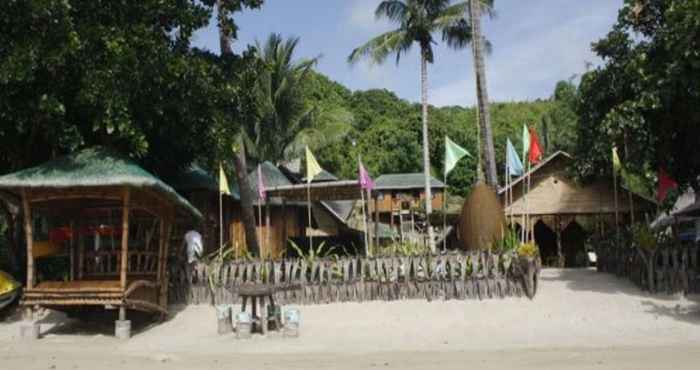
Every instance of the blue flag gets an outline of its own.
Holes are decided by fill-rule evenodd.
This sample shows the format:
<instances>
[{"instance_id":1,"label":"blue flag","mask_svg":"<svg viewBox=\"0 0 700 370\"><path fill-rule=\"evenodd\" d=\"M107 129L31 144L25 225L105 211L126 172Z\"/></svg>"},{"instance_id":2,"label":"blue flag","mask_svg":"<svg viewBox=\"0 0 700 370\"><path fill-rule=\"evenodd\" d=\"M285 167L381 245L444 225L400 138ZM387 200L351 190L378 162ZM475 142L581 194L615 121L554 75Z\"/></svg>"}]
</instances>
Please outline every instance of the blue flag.
<instances>
[{"instance_id":1,"label":"blue flag","mask_svg":"<svg viewBox=\"0 0 700 370\"><path fill-rule=\"evenodd\" d=\"M510 176L519 176L523 175L524 171L523 165L510 139L507 139L506 161L507 171Z\"/></svg>"}]
</instances>

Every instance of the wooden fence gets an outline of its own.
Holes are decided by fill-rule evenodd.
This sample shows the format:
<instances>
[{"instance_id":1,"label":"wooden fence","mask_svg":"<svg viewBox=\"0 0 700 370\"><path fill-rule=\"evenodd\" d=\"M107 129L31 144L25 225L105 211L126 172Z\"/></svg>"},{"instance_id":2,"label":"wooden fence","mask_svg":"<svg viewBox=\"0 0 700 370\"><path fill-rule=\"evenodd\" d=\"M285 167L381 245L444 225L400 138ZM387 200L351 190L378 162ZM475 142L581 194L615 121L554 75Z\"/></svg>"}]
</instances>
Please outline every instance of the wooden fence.
<instances>
[{"instance_id":1,"label":"wooden fence","mask_svg":"<svg viewBox=\"0 0 700 370\"><path fill-rule=\"evenodd\" d=\"M700 248L694 244L665 246L652 251L648 251L637 248L629 247L624 248L606 247L597 249L597 269L602 272L613 273L620 277L627 277L636 285L642 289L654 293L664 293L668 294L681 293L700 293Z\"/></svg>"},{"instance_id":2,"label":"wooden fence","mask_svg":"<svg viewBox=\"0 0 700 370\"><path fill-rule=\"evenodd\" d=\"M237 291L242 285L269 284L282 288L293 286L297 288L279 292L275 298L283 304L315 304L335 302L359 302L375 300L426 299L479 299L527 296L533 298L536 292L539 268L538 262L533 259L518 258L515 254L500 255L487 252L475 252L433 256L373 258L355 257L314 260L292 259L276 261L234 261L216 265L196 264L188 269L181 263L170 263L170 302L190 304L234 304L239 302Z\"/></svg>"}]
</instances>

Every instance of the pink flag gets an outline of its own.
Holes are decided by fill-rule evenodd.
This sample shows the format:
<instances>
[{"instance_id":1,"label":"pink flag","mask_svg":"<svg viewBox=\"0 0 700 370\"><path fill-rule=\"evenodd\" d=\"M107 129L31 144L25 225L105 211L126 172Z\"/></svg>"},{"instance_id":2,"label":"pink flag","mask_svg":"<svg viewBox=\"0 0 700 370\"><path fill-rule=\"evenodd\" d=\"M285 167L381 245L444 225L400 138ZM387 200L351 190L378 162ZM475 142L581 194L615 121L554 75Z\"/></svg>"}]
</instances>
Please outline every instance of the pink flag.
<instances>
[{"instance_id":1,"label":"pink flag","mask_svg":"<svg viewBox=\"0 0 700 370\"><path fill-rule=\"evenodd\" d=\"M374 188L374 183L373 181L363 166L361 162L359 165L359 180L361 188L361 189L366 190L370 190Z\"/></svg>"},{"instance_id":2,"label":"pink flag","mask_svg":"<svg viewBox=\"0 0 700 370\"><path fill-rule=\"evenodd\" d=\"M261 168L260 164L257 169L257 186L258 196L261 201L266 201L266 190L263 179Z\"/></svg>"}]
</instances>

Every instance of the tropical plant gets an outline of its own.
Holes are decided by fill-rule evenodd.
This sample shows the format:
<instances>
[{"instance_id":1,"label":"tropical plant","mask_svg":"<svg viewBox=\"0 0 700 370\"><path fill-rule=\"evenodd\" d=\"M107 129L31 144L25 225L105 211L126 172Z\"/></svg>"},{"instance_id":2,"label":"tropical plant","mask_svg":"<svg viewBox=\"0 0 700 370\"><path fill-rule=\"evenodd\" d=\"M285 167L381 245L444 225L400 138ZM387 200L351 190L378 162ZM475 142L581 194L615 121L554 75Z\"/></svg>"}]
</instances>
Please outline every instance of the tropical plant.
<instances>
[{"instance_id":1,"label":"tropical plant","mask_svg":"<svg viewBox=\"0 0 700 370\"><path fill-rule=\"evenodd\" d=\"M421 110L423 153L423 172L425 177L426 215L429 220L432 211L431 200L428 119L427 72L427 65L434 62L433 45L435 41L433 34L441 31L443 40L447 41L449 46L462 47L471 41L472 36L468 21L465 16L469 2L463 2L451 5L449 0L385 0L378 5L375 11L376 18L385 18L400 26L396 29L382 34L372 39L363 45L353 50L347 60L352 64L356 63L361 59L367 57L374 63L383 63L389 55L395 54L397 64L403 54L407 53L416 43L419 47L421 71ZM435 251L435 243L432 226L428 223L427 228L431 251ZM483 1L490 4L492 1Z\"/></svg>"},{"instance_id":2,"label":"tropical plant","mask_svg":"<svg viewBox=\"0 0 700 370\"><path fill-rule=\"evenodd\" d=\"M299 245L289 239L289 244L296 253L297 253L298 257L305 261L309 265L319 260L320 259L332 256L333 252L335 251L336 247L326 247L326 243L322 242L316 247L311 247L306 251L302 250Z\"/></svg>"},{"instance_id":3,"label":"tropical plant","mask_svg":"<svg viewBox=\"0 0 700 370\"><path fill-rule=\"evenodd\" d=\"M535 242L534 241L531 241L520 244L517 249L517 254L522 257L528 257L533 258L539 256L539 249Z\"/></svg>"},{"instance_id":4,"label":"tropical plant","mask_svg":"<svg viewBox=\"0 0 700 370\"><path fill-rule=\"evenodd\" d=\"M384 246L374 246L371 255L377 257L394 257L398 256L403 257L426 255L430 253L429 247L419 243L403 242L394 242Z\"/></svg>"},{"instance_id":5,"label":"tropical plant","mask_svg":"<svg viewBox=\"0 0 700 370\"><path fill-rule=\"evenodd\" d=\"M517 233L512 228L508 228L504 233L502 238L493 243L492 250L497 253L504 253L516 250L520 246L520 241Z\"/></svg>"}]
</instances>

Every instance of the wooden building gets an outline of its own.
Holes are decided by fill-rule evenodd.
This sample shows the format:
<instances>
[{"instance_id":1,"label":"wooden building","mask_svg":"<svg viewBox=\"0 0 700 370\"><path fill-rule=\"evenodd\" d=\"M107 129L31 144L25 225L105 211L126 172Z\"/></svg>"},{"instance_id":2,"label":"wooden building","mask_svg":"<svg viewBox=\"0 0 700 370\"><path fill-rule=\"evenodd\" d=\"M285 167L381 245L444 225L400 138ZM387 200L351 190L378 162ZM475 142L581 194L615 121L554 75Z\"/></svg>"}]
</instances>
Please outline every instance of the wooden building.
<instances>
[{"instance_id":1,"label":"wooden building","mask_svg":"<svg viewBox=\"0 0 700 370\"><path fill-rule=\"evenodd\" d=\"M589 184L579 184L572 179L567 171L572 161L571 156L564 152L559 151L542 161L526 175L514 180L510 186L499 191L499 195L504 207L506 219L518 229L523 229L525 215L529 215L527 235L531 235L539 245L544 263L550 265L573 266L577 264L576 260L585 252L584 243L587 233L581 223L586 223L601 231L614 227L616 207L613 180L601 179ZM634 216L638 220L644 219L645 213L656 213L656 204L651 200L628 191L619 187L618 192L617 210L621 223L628 223ZM531 189L525 194L529 176ZM506 194L511 194L512 198L507 201Z\"/></svg>"},{"instance_id":2,"label":"wooden building","mask_svg":"<svg viewBox=\"0 0 700 370\"><path fill-rule=\"evenodd\" d=\"M397 230L403 240L406 234L414 232L418 217L417 214L424 213L425 205L425 179L423 173L405 173L403 174L388 174L379 176L375 180L376 203L370 207L372 214L378 214L378 222L388 224L391 230ZM432 193L431 203L433 210L442 209L444 200L445 184L431 176L430 180Z\"/></svg>"},{"instance_id":3,"label":"wooden building","mask_svg":"<svg viewBox=\"0 0 700 370\"><path fill-rule=\"evenodd\" d=\"M26 237L27 263L27 278L22 305L30 309L38 305L66 311L90 308L119 309L119 319L125 321L127 309L167 314L167 258L173 226L177 218L200 219L202 214L169 186L125 157L104 148L91 148L48 162L42 165L0 177L0 189L21 199ZM65 260L66 270L56 271L48 268L57 264L45 263L49 258Z\"/></svg>"}]
</instances>

